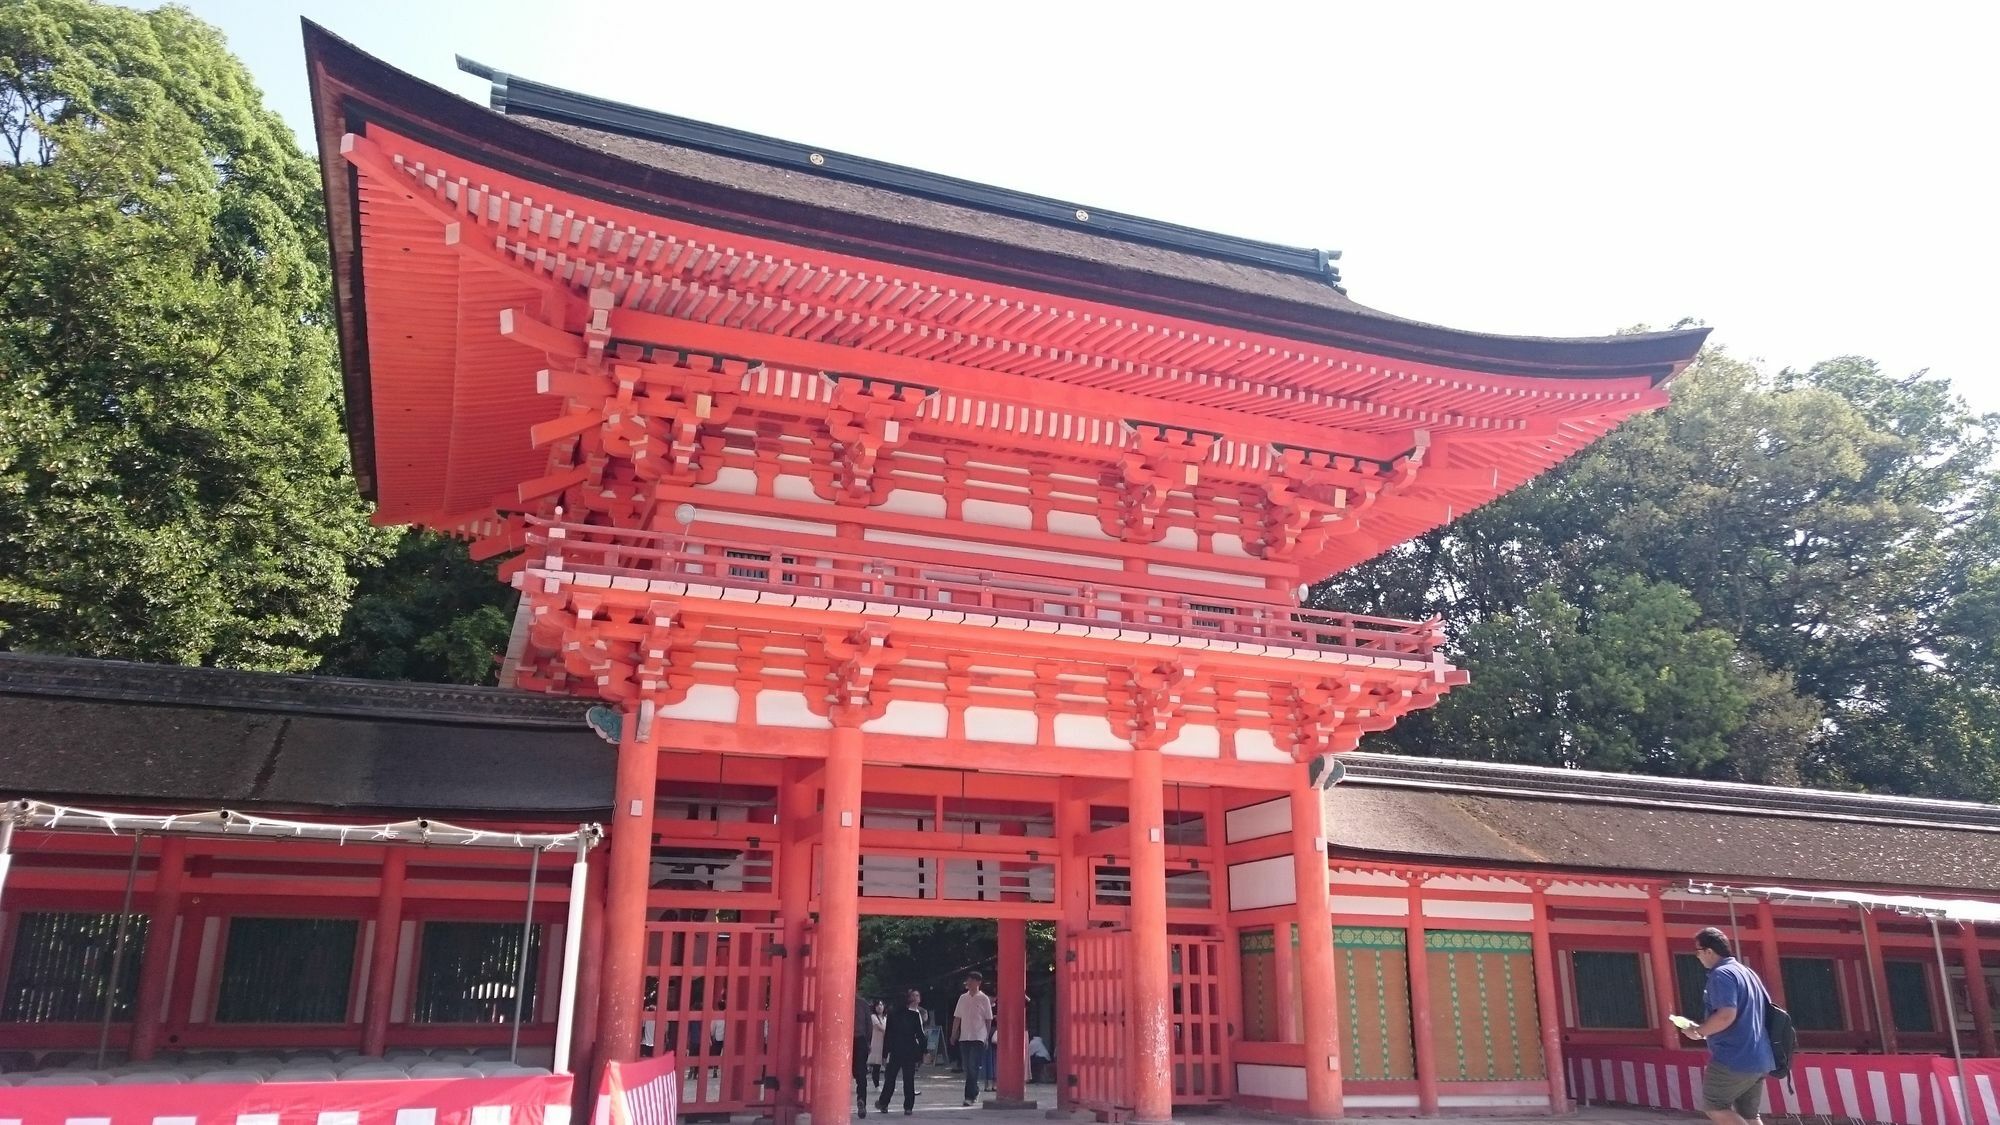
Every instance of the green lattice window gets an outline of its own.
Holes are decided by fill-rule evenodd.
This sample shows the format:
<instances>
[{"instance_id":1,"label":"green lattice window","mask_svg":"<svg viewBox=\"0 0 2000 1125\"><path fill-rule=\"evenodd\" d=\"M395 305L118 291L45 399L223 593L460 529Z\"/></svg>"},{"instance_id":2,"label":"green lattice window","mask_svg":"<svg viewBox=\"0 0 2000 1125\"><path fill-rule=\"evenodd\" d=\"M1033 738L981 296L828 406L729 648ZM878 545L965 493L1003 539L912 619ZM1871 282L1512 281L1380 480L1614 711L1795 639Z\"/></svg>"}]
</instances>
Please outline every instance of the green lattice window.
<instances>
[{"instance_id":1,"label":"green lattice window","mask_svg":"<svg viewBox=\"0 0 2000 1125\"><path fill-rule=\"evenodd\" d=\"M1928 967L1924 962L1889 960L1884 965L1888 987L1888 1000L1895 1029L1900 1032L1927 1033L1939 1030L1933 1008Z\"/></svg>"},{"instance_id":2,"label":"green lattice window","mask_svg":"<svg viewBox=\"0 0 2000 1125\"><path fill-rule=\"evenodd\" d=\"M1782 978L1789 1011L1799 1031L1841 1031L1846 1029L1836 964L1831 958L1801 957L1783 957L1780 961Z\"/></svg>"},{"instance_id":3,"label":"green lattice window","mask_svg":"<svg viewBox=\"0 0 2000 1125\"><path fill-rule=\"evenodd\" d=\"M1586 1029L1642 1029L1650 1026L1641 955L1633 952L1576 950L1570 953L1578 1027Z\"/></svg>"}]
</instances>

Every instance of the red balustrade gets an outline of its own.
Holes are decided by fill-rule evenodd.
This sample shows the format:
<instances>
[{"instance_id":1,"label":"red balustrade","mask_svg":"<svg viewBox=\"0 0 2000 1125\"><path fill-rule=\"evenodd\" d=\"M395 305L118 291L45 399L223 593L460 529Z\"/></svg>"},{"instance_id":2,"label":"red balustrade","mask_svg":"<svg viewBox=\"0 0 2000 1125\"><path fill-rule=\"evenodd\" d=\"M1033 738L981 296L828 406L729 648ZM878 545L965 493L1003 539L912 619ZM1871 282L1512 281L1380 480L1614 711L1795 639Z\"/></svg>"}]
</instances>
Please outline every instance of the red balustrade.
<instances>
[{"instance_id":1,"label":"red balustrade","mask_svg":"<svg viewBox=\"0 0 2000 1125\"><path fill-rule=\"evenodd\" d=\"M575 574L679 582L783 594L868 601L875 604L984 613L1025 620L1131 629L1182 636L1279 645L1298 649L1428 659L1444 640L1441 619L1414 621L1331 612L1113 583L1070 584L1035 576L916 563L826 549L748 548L700 536L529 519L526 540L530 567Z\"/></svg>"}]
</instances>

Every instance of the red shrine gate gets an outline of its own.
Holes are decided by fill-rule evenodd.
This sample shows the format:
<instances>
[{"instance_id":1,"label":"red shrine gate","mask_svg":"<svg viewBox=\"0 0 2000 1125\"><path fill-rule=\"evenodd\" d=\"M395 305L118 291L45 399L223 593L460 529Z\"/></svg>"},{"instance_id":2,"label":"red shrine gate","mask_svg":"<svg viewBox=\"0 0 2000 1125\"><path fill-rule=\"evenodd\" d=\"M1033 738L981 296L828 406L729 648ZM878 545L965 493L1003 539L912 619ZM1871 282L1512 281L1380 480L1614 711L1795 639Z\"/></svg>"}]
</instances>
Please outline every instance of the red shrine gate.
<instances>
[{"instance_id":1,"label":"red shrine gate","mask_svg":"<svg viewBox=\"0 0 2000 1125\"><path fill-rule=\"evenodd\" d=\"M1664 396L1700 332L1579 341L1511 340L1416 325L1347 302L1322 254L1185 230L722 131L494 75L498 117L308 29L357 472L381 519L467 534L522 595L505 681L603 701L621 716L606 895L591 921L601 955L578 1001L597 1016L578 1060L627 1060L638 1052L653 977L655 1032L686 1046L719 1017L721 1045L690 1068L688 1108L748 1106L770 1092L781 1119L808 1108L818 1125L846 1122L857 931L865 912L967 914L1001 920L1001 1093L1023 1094L1020 999L1026 920L1057 920L1064 945L1059 1098L1148 1122L1166 1121L1174 1103L1230 1096L1235 927L1298 922L1302 1068L1295 1100L1311 1117L1338 1117L1342 1102L1326 848L1308 768L1464 681L1440 655L1441 625L1304 609L1297 591L1513 489ZM1231 844L1258 835L1290 847L1252 859Z\"/></svg>"}]
</instances>

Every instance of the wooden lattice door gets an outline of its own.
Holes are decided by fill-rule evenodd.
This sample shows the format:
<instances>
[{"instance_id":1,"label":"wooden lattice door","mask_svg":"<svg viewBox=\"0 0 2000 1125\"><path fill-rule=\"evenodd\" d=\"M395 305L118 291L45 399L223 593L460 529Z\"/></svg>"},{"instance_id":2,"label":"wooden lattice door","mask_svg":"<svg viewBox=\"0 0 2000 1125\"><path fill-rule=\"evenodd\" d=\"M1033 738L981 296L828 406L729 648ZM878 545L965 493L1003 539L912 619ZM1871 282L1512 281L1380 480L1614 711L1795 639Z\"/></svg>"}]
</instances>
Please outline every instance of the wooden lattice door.
<instances>
[{"instance_id":1,"label":"wooden lattice door","mask_svg":"<svg viewBox=\"0 0 2000 1125\"><path fill-rule=\"evenodd\" d=\"M1127 1083L1127 976L1130 964L1131 934L1122 929L1092 929L1073 933L1066 938L1064 994L1061 1001L1068 1009L1069 1044L1058 1044L1061 1073L1079 1107L1096 1112L1119 1115L1131 1109L1131 1095Z\"/></svg>"},{"instance_id":2,"label":"wooden lattice door","mask_svg":"<svg viewBox=\"0 0 2000 1125\"><path fill-rule=\"evenodd\" d=\"M781 928L762 924L662 922L648 925L647 972L656 982L654 1020L657 1051L678 1054L684 1077L680 1107L684 1113L729 1112L767 1105L771 1100L773 1022L783 1011L777 995L782 964L776 952Z\"/></svg>"},{"instance_id":3,"label":"wooden lattice door","mask_svg":"<svg viewBox=\"0 0 2000 1125\"><path fill-rule=\"evenodd\" d=\"M1177 937L1170 938L1171 997L1173 1024L1173 1096L1176 1105L1223 1103L1231 1097L1233 1071L1228 1046L1231 1036L1226 1008L1222 941L1212 937Z\"/></svg>"}]
</instances>

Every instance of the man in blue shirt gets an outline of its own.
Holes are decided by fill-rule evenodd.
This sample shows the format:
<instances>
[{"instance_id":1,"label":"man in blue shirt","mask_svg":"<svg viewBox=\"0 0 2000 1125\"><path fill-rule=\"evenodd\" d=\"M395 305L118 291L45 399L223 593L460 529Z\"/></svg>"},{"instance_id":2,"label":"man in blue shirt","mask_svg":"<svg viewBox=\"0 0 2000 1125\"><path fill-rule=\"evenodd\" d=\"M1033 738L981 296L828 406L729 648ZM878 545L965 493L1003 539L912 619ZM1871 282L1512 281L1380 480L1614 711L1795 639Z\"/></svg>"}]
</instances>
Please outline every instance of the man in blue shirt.
<instances>
[{"instance_id":1,"label":"man in blue shirt","mask_svg":"<svg viewBox=\"0 0 2000 1125\"><path fill-rule=\"evenodd\" d=\"M1706 1042L1711 1056L1704 1075L1703 1110L1715 1125L1758 1125L1766 1080L1774 1067L1774 1053L1764 1018L1769 994L1757 974L1736 960L1729 938L1716 928L1706 928L1696 935L1696 955L1708 973L1704 997L1705 1017L1698 1026L1682 1029L1687 1039Z\"/></svg>"}]
</instances>

